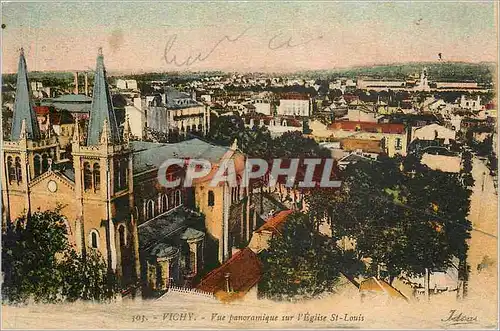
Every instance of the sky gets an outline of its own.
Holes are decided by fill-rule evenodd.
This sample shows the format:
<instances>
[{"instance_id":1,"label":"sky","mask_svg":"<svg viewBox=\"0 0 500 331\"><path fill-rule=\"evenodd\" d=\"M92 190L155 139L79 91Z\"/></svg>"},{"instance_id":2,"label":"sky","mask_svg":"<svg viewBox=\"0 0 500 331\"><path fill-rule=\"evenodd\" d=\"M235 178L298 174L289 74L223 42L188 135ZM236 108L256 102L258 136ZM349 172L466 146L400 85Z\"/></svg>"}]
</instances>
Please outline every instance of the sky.
<instances>
[{"instance_id":1,"label":"sky","mask_svg":"<svg viewBox=\"0 0 500 331\"><path fill-rule=\"evenodd\" d=\"M2 3L2 72L7 73L17 71L19 48L24 47L29 71L45 71L88 70L94 68L98 48L102 47L108 71L131 72L188 70L193 71L213 70L236 71L283 71L329 69L363 65L425 61L436 61L440 52L444 61L464 61L469 62L496 61L497 40L494 2L321 2L217 2L135 2L48 3L44 2Z\"/></svg>"}]
</instances>

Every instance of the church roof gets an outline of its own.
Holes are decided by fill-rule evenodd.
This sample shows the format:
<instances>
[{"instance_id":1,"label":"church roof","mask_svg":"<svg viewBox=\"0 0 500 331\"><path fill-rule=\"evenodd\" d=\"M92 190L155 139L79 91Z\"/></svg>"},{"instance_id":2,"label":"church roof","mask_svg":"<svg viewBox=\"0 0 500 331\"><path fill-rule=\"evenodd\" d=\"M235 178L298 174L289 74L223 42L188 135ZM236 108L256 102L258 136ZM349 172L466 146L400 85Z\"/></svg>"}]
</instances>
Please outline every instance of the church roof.
<instances>
[{"instance_id":1,"label":"church roof","mask_svg":"<svg viewBox=\"0 0 500 331\"><path fill-rule=\"evenodd\" d=\"M22 121L25 120L25 126L28 139L36 140L41 138L40 127L39 129L37 118L33 106L27 73L27 67L23 49L21 49L19 60L17 79L16 92L13 115L11 135L11 140L19 140L21 133Z\"/></svg>"},{"instance_id":2,"label":"church roof","mask_svg":"<svg viewBox=\"0 0 500 331\"><path fill-rule=\"evenodd\" d=\"M139 247L142 253L158 257L158 253L161 251L165 252L167 246L179 247L181 240L189 240L204 236L203 232L194 229L189 226L195 227L203 223L199 215L183 207L178 207L169 211L165 214L152 219L143 223L138 226ZM162 249L158 249L158 244L164 244Z\"/></svg>"},{"instance_id":3,"label":"church roof","mask_svg":"<svg viewBox=\"0 0 500 331\"><path fill-rule=\"evenodd\" d=\"M158 143L139 141L131 141L131 145L134 152L133 163L134 173L139 173L149 169L150 168L159 168L167 159L176 158L185 159L183 158L200 159L208 160L213 163L219 162L223 155L230 150L230 148L211 144L198 139L193 139L175 143Z\"/></svg>"},{"instance_id":4,"label":"church roof","mask_svg":"<svg viewBox=\"0 0 500 331\"><path fill-rule=\"evenodd\" d=\"M114 143L120 143L120 137L117 123L108 84L106 78L106 72L102 52L100 49L97 59L92 102L90 113L90 120L87 135L87 146L99 144L104 122L106 120L108 124L110 141Z\"/></svg>"}]
</instances>

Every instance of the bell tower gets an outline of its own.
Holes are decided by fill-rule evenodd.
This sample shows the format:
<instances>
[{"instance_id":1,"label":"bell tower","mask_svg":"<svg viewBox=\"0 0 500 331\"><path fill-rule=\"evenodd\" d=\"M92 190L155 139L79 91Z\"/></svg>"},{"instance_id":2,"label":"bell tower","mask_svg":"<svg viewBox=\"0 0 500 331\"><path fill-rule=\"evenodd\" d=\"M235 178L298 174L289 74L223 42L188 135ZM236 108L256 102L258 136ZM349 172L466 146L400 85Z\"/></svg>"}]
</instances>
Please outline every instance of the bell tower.
<instances>
[{"instance_id":1,"label":"bell tower","mask_svg":"<svg viewBox=\"0 0 500 331\"><path fill-rule=\"evenodd\" d=\"M75 173L75 193L78 200L77 235L77 247L84 252L90 249L98 250L106 260L110 271L116 272L126 284L135 281L139 275L137 226L132 212L134 208L133 190L132 151L129 142L130 131L128 120L125 121L123 133L120 133L107 81L102 50L99 49L97 60L91 109L89 121L85 138L81 133L81 127L77 121L72 142L73 165Z\"/></svg>"},{"instance_id":2,"label":"bell tower","mask_svg":"<svg viewBox=\"0 0 500 331\"><path fill-rule=\"evenodd\" d=\"M60 160L60 152L58 140L55 135L50 135L50 131L41 133L32 99L24 50L21 47L18 66L15 101L10 136L3 142L1 155L2 159L2 182L3 222L11 222L24 213L31 214L30 185L33 180L43 174L56 168Z\"/></svg>"}]
</instances>

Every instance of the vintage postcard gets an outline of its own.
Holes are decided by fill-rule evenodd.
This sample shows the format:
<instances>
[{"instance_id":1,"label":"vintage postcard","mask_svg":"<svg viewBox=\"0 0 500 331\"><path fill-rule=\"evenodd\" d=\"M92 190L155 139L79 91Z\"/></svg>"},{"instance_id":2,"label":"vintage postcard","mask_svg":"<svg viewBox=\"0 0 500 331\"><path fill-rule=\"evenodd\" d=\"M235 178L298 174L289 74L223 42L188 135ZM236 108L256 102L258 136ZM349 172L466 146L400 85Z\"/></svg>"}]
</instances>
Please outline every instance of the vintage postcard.
<instances>
[{"instance_id":1,"label":"vintage postcard","mask_svg":"<svg viewBox=\"0 0 500 331\"><path fill-rule=\"evenodd\" d=\"M1 214L1 289L3 329L498 329L498 3L494 1L299 1L197 2L177 1L91 2L2 2L1 7Z\"/></svg>"}]
</instances>

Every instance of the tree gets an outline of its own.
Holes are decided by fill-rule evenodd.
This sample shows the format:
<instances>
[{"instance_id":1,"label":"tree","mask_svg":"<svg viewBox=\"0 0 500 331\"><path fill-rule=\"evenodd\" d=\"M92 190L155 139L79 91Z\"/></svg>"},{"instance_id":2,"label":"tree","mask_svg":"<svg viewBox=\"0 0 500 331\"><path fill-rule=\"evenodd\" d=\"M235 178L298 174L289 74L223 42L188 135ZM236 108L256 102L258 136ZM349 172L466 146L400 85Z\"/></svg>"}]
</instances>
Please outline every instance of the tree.
<instances>
[{"instance_id":1,"label":"tree","mask_svg":"<svg viewBox=\"0 0 500 331\"><path fill-rule=\"evenodd\" d=\"M460 174L463 185L470 188L474 186L474 179L472 175L472 154L468 151L464 151L462 154L462 167L460 171Z\"/></svg>"},{"instance_id":2,"label":"tree","mask_svg":"<svg viewBox=\"0 0 500 331\"><path fill-rule=\"evenodd\" d=\"M294 213L288 217L281 235L273 237L270 241L270 246L263 259L264 269L262 279L259 285L259 293L265 297L277 300L289 300L314 297L333 288L338 279L343 261L342 254L332 239L322 235L315 230L312 222L307 215L300 213Z\"/></svg>"},{"instance_id":3,"label":"tree","mask_svg":"<svg viewBox=\"0 0 500 331\"><path fill-rule=\"evenodd\" d=\"M90 300L103 301L111 299L118 290L117 283L115 277L112 273L108 272L106 264L100 253L95 250L88 250L85 255L78 254L73 250L68 250L61 264L61 268L64 276L64 281L62 285L62 294L68 301L85 300Z\"/></svg>"},{"instance_id":4,"label":"tree","mask_svg":"<svg viewBox=\"0 0 500 331\"><path fill-rule=\"evenodd\" d=\"M403 160L397 158L393 159L382 157L376 162L359 162L348 167L342 177L342 186L340 192L344 196L338 208L337 217L331 223L333 233L347 236L356 240L356 251L360 257L370 258L372 262L368 271L371 275L379 275L382 268L390 282L402 272L420 276L427 270L441 269L448 266L453 256L464 261L467 250L467 241L471 229L468 217L470 191L462 185L458 175L445 173L416 165L417 159ZM328 197L316 202L316 208L321 208L320 201L329 208ZM405 173L400 169L410 170Z\"/></svg>"},{"instance_id":5,"label":"tree","mask_svg":"<svg viewBox=\"0 0 500 331\"><path fill-rule=\"evenodd\" d=\"M327 149L323 148L312 138L304 137L302 133L298 131L286 132L273 140L272 149L272 158L328 158L332 156Z\"/></svg>"},{"instance_id":6,"label":"tree","mask_svg":"<svg viewBox=\"0 0 500 331\"><path fill-rule=\"evenodd\" d=\"M60 290L64 276L58 266L57 256L62 256L68 248L67 234L64 220L57 212L51 211L33 213L29 218L25 215L18 219L15 224L9 226L3 236L2 259L2 269L5 279L2 288L4 298L14 302L27 300L31 295L35 301L46 302L54 302L60 300Z\"/></svg>"},{"instance_id":7,"label":"tree","mask_svg":"<svg viewBox=\"0 0 500 331\"><path fill-rule=\"evenodd\" d=\"M116 281L110 276L103 258L95 252L90 252L82 256L76 253L69 244L67 236L67 222L57 209L53 211L37 211L29 216L24 215L8 226L2 237L2 270L4 274L4 282L2 288L2 298L8 302L24 302L32 298L35 302L51 303L66 300L74 301L78 299L87 300L103 300L112 297L117 290Z\"/></svg>"}]
</instances>

